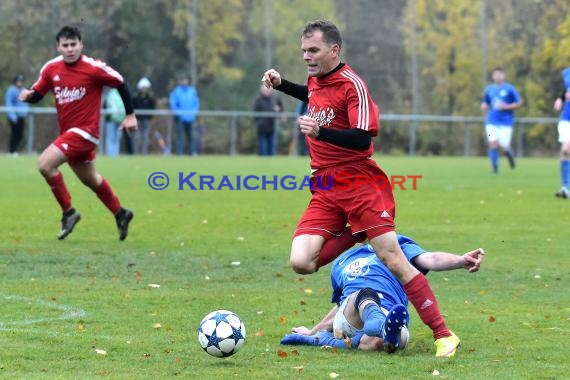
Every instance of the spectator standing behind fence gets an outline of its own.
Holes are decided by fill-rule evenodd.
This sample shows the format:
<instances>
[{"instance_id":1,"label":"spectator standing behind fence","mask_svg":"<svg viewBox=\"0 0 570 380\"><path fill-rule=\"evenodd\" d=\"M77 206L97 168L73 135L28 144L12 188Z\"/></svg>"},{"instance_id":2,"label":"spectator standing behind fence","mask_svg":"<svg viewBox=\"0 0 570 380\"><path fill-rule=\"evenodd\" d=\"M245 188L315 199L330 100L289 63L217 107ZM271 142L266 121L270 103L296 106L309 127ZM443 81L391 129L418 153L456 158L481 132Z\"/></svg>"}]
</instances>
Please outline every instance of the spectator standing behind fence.
<instances>
[{"instance_id":1,"label":"spectator standing behind fence","mask_svg":"<svg viewBox=\"0 0 570 380\"><path fill-rule=\"evenodd\" d=\"M18 157L18 149L21 143L25 126L25 121L28 111L29 104L19 100L19 95L23 88L23 82L24 78L23 75L17 74L13 81L13 84L8 87L5 96L5 103L6 107L13 107L22 108L22 110L15 111L8 111L7 114L8 121L10 125L9 154L12 157Z\"/></svg>"},{"instance_id":2,"label":"spectator standing behind fence","mask_svg":"<svg viewBox=\"0 0 570 380\"><path fill-rule=\"evenodd\" d=\"M106 93L104 99L104 108L107 113L105 117L105 152L107 156L118 156L120 152L120 146L122 130L120 128L121 123L125 118L125 110L122 99L116 88L111 88Z\"/></svg>"},{"instance_id":3,"label":"spectator standing behind fence","mask_svg":"<svg viewBox=\"0 0 570 380\"><path fill-rule=\"evenodd\" d=\"M170 94L170 108L174 114L176 131L175 138L175 151L177 155L189 154L195 156L197 155L196 144L196 139L194 135L194 126L196 119L196 114L199 110L200 102L198 94L194 87L189 84L189 76L184 74L178 76L178 84ZM189 113L180 113L180 111L193 111Z\"/></svg>"},{"instance_id":4,"label":"spectator standing behind fence","mask_svg":"<svg viewBox=\"0 0 570 380\"><path fill-rule=\"evenodd\" d=\"M559 142L561 143L560 158L560 169L561 189L554 196L565 199L569 197L570 169L570 66L562 71L562 75L564 83L564 88L562 92L556 100L554 104L554 110L561 112L558 126Z\"/></svg>"},{"instance_id":5,"label":"spectator standing behind fence","mask_svg":"<svg viewBox=\"0 0 570 380\"><path fill-rule=\"evenodd\" d=\"M133 99L133 105L136 110L150 110L155 109L156 101L151 87L151 83L149 79L145 77L142 77L137 84L137 90L138 90ZM150 127L151 115L138 115L138 116L139 123L139 127L137 131L136 130L133 137L134 143L134 150L135 154L147 155L149 152Z\"/></svg>"},{"instance_id":6,"label":"spectator standing behind fence","mask_svg":"<svg viewBox=\"0 0 570 380\"><path fill-rule=\"evenodd\" d=\"M273 156L276 152L276 146L275 129L276 117L270 116L256 116L254 119L256 124L258 140L258 152L259 156ZM254 112L281 112L283 108L281 100L274 94L272 89L262 85L254 104Z\"/></svg>"},{"instance_id":7,"label":"spectator standing behind fence","mask_svg":"<svg viewBox=\"0 0 570 380\"><path fill-rule=\"evenodd\" d=\"M520 107L522 103L519 95L514 86L505 81L505 75L504 71L500 66L492 70L492 79L494 83L488 86L485 90L483 100L481 104L481 110L487 113L485 128L489 146L489 157L494 175L498 173L499 153L499 147L508 159L511 169L515 169L515 163L513 153L511 147L511 142L514 123L514 110Z\"/></svg>"}]
</instances>

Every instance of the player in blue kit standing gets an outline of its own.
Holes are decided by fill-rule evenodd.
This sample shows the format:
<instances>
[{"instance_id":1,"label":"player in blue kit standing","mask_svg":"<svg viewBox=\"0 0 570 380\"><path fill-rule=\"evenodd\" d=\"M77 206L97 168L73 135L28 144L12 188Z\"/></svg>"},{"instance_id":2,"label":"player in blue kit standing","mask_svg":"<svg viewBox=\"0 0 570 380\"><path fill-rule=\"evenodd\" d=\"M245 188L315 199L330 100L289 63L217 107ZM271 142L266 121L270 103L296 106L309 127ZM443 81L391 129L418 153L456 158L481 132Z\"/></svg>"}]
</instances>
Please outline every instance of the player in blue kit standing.
<instances>
[{"instance_id":1,"label":"player in blue kit standing","mask_svg":"<svg viewBox=\"0 0 570 380\"><path fill-rule=\"evenodd\" d=\"M570 66L562 71L562 75L564 82L564 89L560 96L556 100L554 104L554 110L561 112L558 126L559 142L561 143L560 160L560 166L561 188L554 196L565 199L569 197L570 167Z\"/></svg>"},{"instance_id":2,"label":"player in blue kit standing","mask_svg":"<svg viewBox=\"0 0 570 380\"><path fill-rule=\"evenodd\" d=\"M352 248L345 252L334 261L331 271L331 281L333 290L332 302L336 304L323 319L312 328L298 327L292 329L293 333L282 338L281 344L290 345L302 345L331 346L341 348L357 348L361 350L383 350L390 353L406 348L409 336L407 328L409 320L407 309L408 300L399 281L376 256L371 245L363 245ZM461 255L444 252L427 252L408 236L398 235L398 242L408 261L425 275L429 270L440 271L464 268L470 272L478 271L484 259L484 251L480 247Z\"/></svg>"},{"instance_id":3,"label":"player in blue kit standing","mask_svg":"<svg viewBox=\"0 0 570 380\"><path fill-rule=\"evenodd\" d=\"M498 174L499 149L505 154L509 161L511 169L515 169L515 163L511 147L511 142L514 123L514 110L520 107L522 103L520 96L514 86L505 81L505 75L504 71L500 66L492 70L492 78L494 83L488 86L485 90L480 109L487 113L486 120L486 131L489 147L488 153L494 174Z\"/></svg>"}]
</instances>

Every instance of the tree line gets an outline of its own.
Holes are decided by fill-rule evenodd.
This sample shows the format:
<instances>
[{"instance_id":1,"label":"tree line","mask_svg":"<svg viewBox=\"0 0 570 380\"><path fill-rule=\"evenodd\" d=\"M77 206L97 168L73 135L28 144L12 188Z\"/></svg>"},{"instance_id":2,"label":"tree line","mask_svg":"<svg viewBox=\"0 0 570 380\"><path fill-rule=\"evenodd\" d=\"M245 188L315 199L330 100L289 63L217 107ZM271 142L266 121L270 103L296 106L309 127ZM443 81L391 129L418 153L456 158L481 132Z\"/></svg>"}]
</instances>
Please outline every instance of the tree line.
<instances>
[{"instance_id":1,"label":"tree line","mask_svg":"<svg viewBox=\"0 0 570 380\"><path fill-rule=\"evenodd\" d=\"M60 0L53 2L34 0L0 2L0 29L3 37L0 41L0 84L5 89L16 73L25 74L27 86L34 81L43 63L55 56L55 33L64 24L79 25L84 35L85 53L105 61L123 73L133 88L142 75L151 79L155 93L165 107L168 93L174 86L177 72L191 72L190 59L192 51L196 52L196 82L204 110L250 110L259 86L259 77L267 67L268 46L270 63L290 79L301 83L306 77L300 49L300 32L305 22L318 18L328 18L338 23L343 33L343 58L365 78L383 113L411 113L413 103L420 114L465 115L480 115L479 106L488 71L495 66L504 66L509 81L517 87L524 100L524 106L516 114L520 116L555 116L552 110L553 99L563 90L560 71L570 64L570 4L565 0L480 0L473 2L458 0L303 0L148 0ZM527 131L537 144L556 145L556 137L551 125L536 125ZM413 57L417 63L418 90L412 93ZM387 141L399 142L398 135L408 132L391 128ZM285 99L286 110L293 111L295 102ZM47 98L44 105L51 105Z\"/></svg>"}]
</instances>

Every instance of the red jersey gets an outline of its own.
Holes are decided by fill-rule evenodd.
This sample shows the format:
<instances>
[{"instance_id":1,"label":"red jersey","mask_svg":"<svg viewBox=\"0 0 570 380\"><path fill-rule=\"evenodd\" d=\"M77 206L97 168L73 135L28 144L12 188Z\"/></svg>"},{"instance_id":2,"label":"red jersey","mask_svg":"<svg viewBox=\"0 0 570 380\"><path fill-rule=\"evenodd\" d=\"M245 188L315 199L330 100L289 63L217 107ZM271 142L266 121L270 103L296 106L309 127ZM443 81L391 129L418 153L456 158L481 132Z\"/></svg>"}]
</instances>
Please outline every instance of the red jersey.
<instances>
[{"instance_id":1,"label":"red jersey","mask_svg":"<svg viewBox=\"0 0 570 380\"><path fill-rule=\"evenodd\" d=\"M373 137L378 134L379 124L379 116L378 107L374 102L365 82L345 63L342 67L322 77L309 77L307 83L309 101L307 115L315 119L320 127L342 130L358 128L368 132ZM366 150L357 150L340 147L324 141L307 137L312 169L321 169L345 163L370 159L374 151L373 144Z\"/></svg>"},{"instance_id":2,"label":"red jersey","mask_svg":"<svg viewBox=\"0 0 570 380\"><path fill-rule=\"evenodd\" d=\"M116 71L101 61L82 55L75 63L69 64L65 63L62 56L50 60L41 69L39 78L31 88L43 96L51 89L55 96L60 134L64 133L72 128L88 140L99 139L99 125L103 86L118 87L124 82L123 77Z\"/></svg>"}]
</instances>

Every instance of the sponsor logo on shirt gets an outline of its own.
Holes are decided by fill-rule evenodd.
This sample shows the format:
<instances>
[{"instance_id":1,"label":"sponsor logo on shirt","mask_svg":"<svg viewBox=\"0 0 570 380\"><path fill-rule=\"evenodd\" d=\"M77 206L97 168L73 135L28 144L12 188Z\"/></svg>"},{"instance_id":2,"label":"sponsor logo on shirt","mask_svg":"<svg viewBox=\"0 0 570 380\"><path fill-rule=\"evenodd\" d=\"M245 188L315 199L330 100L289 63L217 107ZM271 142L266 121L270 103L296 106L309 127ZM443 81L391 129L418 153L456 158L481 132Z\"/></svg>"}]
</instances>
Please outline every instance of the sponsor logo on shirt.
<instances>
[{"instance_id":1,"label":"sponsor logo on shirt","mask_svg":"<svg viewBox=\"0 0 570 380\"><path fill-rule=\"evenodd\" d=\"M368 274L370 270L370 265L373 260L373 256L369 256L371 257L359 258L355 260L347 266L344 270L344 274L347 281L352 281L359 277L364 276Z\"/></svg>"},{"instance_id":2,"label":"sponsor logo on shirt","mask_svg":"<svg viewBox=\"0 0 570 380\"><path fill-rule=\"evenodd\" d=\"M334 110L328 106L326 109L321 109L317 110L315 105L313 107L309 109L307 115L312 118L315 119L319 127L322 127L330 125L332 121L335 117Z\"/></svg>"},{"instance_id":3,"label":"sponsor logo on shirt","mask_svg":"<svg viewBox=\"0 0 570 380\"><path fill-rule=\"evenodd\" d=\"M74 88L76 87L70 88L66 86L62 88L58 86L54 87L54 91L57 103L60 105L68 103L82 99L86 93L86 88L84 87Z\"/></svg>"}]
</instances>

